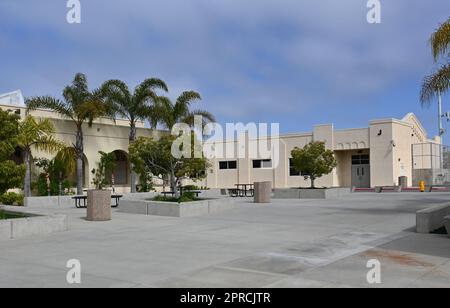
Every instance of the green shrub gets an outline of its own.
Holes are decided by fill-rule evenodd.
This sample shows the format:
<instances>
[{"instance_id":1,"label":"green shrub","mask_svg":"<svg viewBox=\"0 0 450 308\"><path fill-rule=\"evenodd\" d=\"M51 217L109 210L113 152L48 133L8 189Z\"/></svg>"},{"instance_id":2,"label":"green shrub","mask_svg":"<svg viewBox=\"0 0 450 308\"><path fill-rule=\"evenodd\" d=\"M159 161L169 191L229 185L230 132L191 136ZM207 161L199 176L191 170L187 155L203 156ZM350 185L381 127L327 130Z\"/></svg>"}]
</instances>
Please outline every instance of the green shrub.
<instances>
[{"instance_id":1,"label":"green shrub","mask_svg":"<svg viewBox=\"0 0 450 308\"><path fill-rule=\"evenodd\" d=\"M11 192L10 193L6 193L1 196L0 197L0 202L5 205L12 205L23 206L24 204L24 197L23 195Z\"/></svg>"},{"instance_id":2,"label":"green shrub","mask_svg":"<svg viewBox=\"0 0 450 308\"><path fill-rule=\"evenodd\" d=\"M183 195L178 198L172 197L168 197L163 195L159 195L153 198L153 201L172 202L182 203L186 202L190 202L194 201L199 200L195 195L194 193L186 192L188 193L183 193Z\"/></svg>"}]
</instances>

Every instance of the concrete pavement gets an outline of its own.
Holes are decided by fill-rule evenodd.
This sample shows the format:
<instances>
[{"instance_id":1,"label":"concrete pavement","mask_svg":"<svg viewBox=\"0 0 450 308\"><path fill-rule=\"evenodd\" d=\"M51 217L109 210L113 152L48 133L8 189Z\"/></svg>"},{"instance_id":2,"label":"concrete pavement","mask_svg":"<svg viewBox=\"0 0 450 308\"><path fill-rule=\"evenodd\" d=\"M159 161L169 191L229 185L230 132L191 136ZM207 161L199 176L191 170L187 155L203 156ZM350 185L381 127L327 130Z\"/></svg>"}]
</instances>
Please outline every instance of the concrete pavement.
<instances>
[{"instance_id":1,"label":"concrete pavement","mask_svg":"<svg viewBox=\"0 0 450 308\"><path fill-rule=\"evenodd\" d=\"M113 212L113 221L97 223L85 221L85 210L76 209L38 208L32 210L38 213L66 214L69 218L69 231L38 237L0 242L0 287L75 287L66 283L66 262L70 259L79 259L82 267L82 284L77 287L375 287L366 282L367 260L378 259L381 263L382 284L376 287L450 286L450 239L443 235L421 235L414 232L415 212L431 205L445 202L450 199L449 193L422 194L418 193L379 194L361 193L351 195L339 200L275 200L269 205L254 205L248 200L240 200L236 209L203 217L187 218L174 218L128 214Z\"/></svg>"}]
</instances>

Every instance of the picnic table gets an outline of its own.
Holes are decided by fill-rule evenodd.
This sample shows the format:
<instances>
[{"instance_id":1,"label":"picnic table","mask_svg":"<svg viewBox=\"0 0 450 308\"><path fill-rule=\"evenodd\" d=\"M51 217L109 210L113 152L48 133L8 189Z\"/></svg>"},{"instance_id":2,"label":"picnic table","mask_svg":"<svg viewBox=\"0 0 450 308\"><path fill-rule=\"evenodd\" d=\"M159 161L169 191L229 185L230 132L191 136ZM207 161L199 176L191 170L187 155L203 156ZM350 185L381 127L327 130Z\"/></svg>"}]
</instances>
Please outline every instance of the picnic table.
<instances>
[{"instance_id":1,"label":"picnic table","mask_svg":"<svg viewBox=\"0 0 450 308\"><path fill-rule=\"evenodd\" d=\"M75 196L71 198L75 201L75 204L76 208L86 208L87 206L87 196L85 195ZM111 199L113 199L115 200L115 204L111 205L112 208L116 208L119 206L119 202L123 195L111 195Z\"/></svg>"},{"instance_id":2,"label":"picnic table","mask_svg":"<svg viewBox=\"0 0 450 308\"><path fill-rule=\"evenodd\" d=\"M236 188L231 189L231 196L234 197L253 197L254 195L254 184L235 184Z\"/></svg>"}]
</instances>

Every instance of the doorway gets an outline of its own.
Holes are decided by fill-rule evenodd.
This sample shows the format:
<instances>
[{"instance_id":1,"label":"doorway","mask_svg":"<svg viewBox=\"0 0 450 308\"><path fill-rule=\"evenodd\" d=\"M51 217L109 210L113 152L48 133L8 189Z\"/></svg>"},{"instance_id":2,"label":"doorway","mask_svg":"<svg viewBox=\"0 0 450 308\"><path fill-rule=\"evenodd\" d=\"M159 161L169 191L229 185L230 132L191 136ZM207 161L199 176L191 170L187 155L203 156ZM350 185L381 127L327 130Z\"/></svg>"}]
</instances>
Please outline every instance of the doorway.
<instances>
[{"instance_id":1,"label":"doorway","mask_svg":"<svg viewBox=\"0 0 450 308\"><path fill-rule=\"evenodd\" d=\"M371 188L370 181L370 157L366 153L361 155L352 155L352 187L361 188Z\"/></svg>"}]
</instances>

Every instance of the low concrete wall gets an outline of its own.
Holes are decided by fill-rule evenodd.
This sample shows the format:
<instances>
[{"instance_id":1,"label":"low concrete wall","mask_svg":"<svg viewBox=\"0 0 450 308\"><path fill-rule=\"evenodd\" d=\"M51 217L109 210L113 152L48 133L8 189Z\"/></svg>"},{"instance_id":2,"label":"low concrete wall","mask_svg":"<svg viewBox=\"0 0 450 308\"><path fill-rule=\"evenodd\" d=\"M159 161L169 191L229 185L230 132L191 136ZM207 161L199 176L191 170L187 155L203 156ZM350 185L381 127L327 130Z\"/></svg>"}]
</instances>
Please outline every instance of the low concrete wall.
<instances>
[{"instance_id":1,"label":"low concrete wall","mask_svg":"<svg viewBox=\"0 0 450 308\"><path fill-rule=\"evenodd\" d=\"M36 216L24 218L3 220L0 221L0 240L18 239L33 236L50 234L50 233L66 231L68 230L68 220L66 215L52 215L48 216Z\"/></svg>"},{"instance_id":2,"label":"low concrete wall","mask_svg":"<svg viewBox=\"0 0 450 308\"><path fill-rule=\"evenodd\" d=\"M346 195L349 195L351 192L350 188L338 188L316 189L304 189L293 188L289 189L274 189L274 199L336 199Z\"/></svg>"},{"instance_id":3,"label":"low concrete wall","mask_svg":"<svg viewBox=\"0 0 450 308\"><path fill-rule=\"evenodd\" d=\"M450 203L446 203L446 204L434 206L417 212L416 215L416 231L419 233L430 233L434 231L443 227L444 225L444 218L450 214Z\"/></svg>"},{"instance_id":4,"label":"low concrete wall","mask_svg":"<svg viewBox=\"0 0 450 308\"><path fill-rule=\"evenodd\" d=\"M447 231L447 233L449 236L450 238L450 216L446 216L444 220L444 224Z\"/></svg>"},{"instance_id":5,"label":"low concrete wall","mask_svg":"<svg viewBox=\"0 0 450 308\"><path fill-rule=\"evenodd\" d=\"M53 196L51 197L29 197L25 198L24 203L25 207L33 208L34 207L40 207L38 208L47 207L55 207L66 208L75 207L75 204L73 199L72 201L72 196Z\"/></svg>"},{"instance_id":6,"label":"low concrete wall","mask_svg":"<svg viewBox=\"0 0 450 308\"><path fill-rule=\"evenodd\" d=\"M120 204L119 212L135 214L176 217L187 217L202 216L223 211L230 209L235 208L234 200L230 198L222 198L220 199L202 200L193 202L181 203L181 204L170 202L149 201L143 200L138 201L136 200L125 200Z\"/></svg>"}]
</instances>

